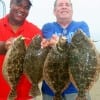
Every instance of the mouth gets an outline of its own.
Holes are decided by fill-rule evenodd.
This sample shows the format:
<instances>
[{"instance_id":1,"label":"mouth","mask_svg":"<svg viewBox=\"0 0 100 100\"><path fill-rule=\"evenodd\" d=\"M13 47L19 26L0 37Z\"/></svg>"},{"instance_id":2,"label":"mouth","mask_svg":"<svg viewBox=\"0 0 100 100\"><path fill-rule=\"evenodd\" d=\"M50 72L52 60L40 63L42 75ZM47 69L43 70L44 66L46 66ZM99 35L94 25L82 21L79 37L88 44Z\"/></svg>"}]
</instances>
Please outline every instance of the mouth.
<instances>
[{"instance_id":1,"label":"mouth","mask_svg":"<svg viewBox=\"0 0 100 100\"><path fill-rule=\"evenodd\" d=\"M61 14L65 14L64 15L69 13L66 11L62 11Z\"/></svg>"},{"instance_id":2,"label":"mouth","mask_svg":"<svg viewBox=\"0 0 100 100\"><path fill-rule=\"evenodd\" d=\"M21 12L16 12L16 16L19 17L25 17L25 14Z\"/></svg>"}]
</instances>

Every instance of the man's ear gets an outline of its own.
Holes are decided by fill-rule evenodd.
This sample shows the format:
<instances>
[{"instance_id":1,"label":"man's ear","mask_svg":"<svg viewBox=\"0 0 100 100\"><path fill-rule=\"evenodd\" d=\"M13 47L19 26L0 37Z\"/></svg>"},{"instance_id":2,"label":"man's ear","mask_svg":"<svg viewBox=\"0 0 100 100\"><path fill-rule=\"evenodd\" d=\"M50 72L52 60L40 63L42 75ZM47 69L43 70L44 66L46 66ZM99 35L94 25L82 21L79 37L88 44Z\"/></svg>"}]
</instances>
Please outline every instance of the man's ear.
<instances>
[{"instance_id":1,"label":"man's ear","mask_svg":"<svg viewBox=\"0 0 100 100\"><path fill-rule=\"evenodd\" d=\"M53 14L55 15L55 7L53 10Z\"/></svg>"},{"instance_id":2,"label":"man's ear","mask_svg":"<svg viewBox=\"0 0 100 100\"><path fill-rule=\"evenodd\" d=\"M10 9L13 2L14 3L17 1L15 0L10 0Z\"/></svg>"},{"instance_id":3,"label":"man's ear","mask_svg":"<svg viewBox=\"0 0 100 100\"><path fill-rule=\"evenodd\" d=\"M10 7L11 9L11 5L13 1L14 0L10 0Z\"/></svg>"}]
</instances>

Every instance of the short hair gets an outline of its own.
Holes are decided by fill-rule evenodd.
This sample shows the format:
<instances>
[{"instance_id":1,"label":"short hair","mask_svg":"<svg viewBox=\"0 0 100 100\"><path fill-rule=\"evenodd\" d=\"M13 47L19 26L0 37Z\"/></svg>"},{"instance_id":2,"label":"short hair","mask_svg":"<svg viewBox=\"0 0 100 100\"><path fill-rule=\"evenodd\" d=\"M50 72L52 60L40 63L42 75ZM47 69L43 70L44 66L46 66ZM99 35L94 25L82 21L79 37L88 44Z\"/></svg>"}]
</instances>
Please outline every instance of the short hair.
<instances>
[{"instance_id":1,"label":"short hair","mask_svg":"<svg viewBox=\"0 0 100 100\"><path fill-rule=\"evenodd\" d=\"M54 8L55 8L57 1L58 0L55 0L54 4ZM70 2L71 4L71 0L69 0Z\"/></svg>"},{"instance_id":2,"label":"short hair","mask_svg":"<svg viewBox=\"0 0 100 100\"><path fill-rule=\"evenodd\" d=\"M23 0L11 0L11 4L13 1L17 1L15 2L19 3ZM29 4L30 8L32 5L32 4L30 0L27 0Z\"/></svg>"}]
</instances>

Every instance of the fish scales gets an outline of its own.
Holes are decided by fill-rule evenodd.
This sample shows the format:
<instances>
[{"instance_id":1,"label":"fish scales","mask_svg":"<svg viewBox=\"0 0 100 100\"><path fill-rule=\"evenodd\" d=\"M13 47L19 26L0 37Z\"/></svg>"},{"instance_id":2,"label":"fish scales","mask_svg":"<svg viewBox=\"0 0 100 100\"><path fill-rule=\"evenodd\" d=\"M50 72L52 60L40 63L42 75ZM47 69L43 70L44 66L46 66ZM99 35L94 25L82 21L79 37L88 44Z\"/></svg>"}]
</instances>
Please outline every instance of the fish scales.
<instances>
[{"instance_id":1,"label":"fish scales","mask_svg":"<svg viewBox=\"0 0 100 100\"><path fill-rule=\"evenodd\" d=\"M98 70L100 71L100 66L98 66L98 61L96 49L94 43L80 30L78 30L72 38L72 40L69 51L69 67L73 77L77 86L79 91L78 96L76 99L77 100L87 100L86 95L85 96L86 91L88 91L90 87L92 87L93 84L96 76L97 78L99 74L97 73L99 73Z\"/></svg>"},{"instance_id":2,"label":"fish scales","mask_svg":"<svg viewBox=\"0 0 100 100\"><path fill-rule=\"evenodd\" d=\"M15 98L17 94L16 93L16 86L19 80L21 75L22 75L23 71L23 63L26 50L25 43L24 45L24 40L22 36L19 36L15 39L14 39L13 43L10 47L6 54L5 58L4 59L2 72L4 76L4 77L8 83L10 85L11 89L8 99L9 100L14 100L14 98Z\"/></svg>"},{"instance_id":3,"label":"fish scales","mask_svg":"<svg viewBox=\"0 0 100 100\"><path fill-rule=\"evenodd\" d=\"M61 100L62 96L61 98L61 94L66 87L67 89L69 82L70 84L69 74L68 63L67 59L68 61L67 54L68 50L68 46L65 38L64 40L61 36L59 40L59 41L56 46L52 47L49 53L48 54L44 64L43 75L44 80L45 80L48 85L53 91L55 93L54 100Z\"/></svg>"},{"instance_id":4,"label":"fish scales","mask_svg":"<svg viewBox=\"0 0 100 100\"><path fill-rule=\"evenodd\" d=\"M32 83L32 87L30 91L30 96L31 94L34 98L35 97L39 95L40 95L40 91L38 86L39 82L41 82L42 79L43 67L45 59L49 50L49 47L45 48L41 48L41 44L42 38L40 35L36 35L32 40L26 51L26 53L23 66L24 66L24 72L28 78L31 83Z\"/></svg>"}]
</instances>

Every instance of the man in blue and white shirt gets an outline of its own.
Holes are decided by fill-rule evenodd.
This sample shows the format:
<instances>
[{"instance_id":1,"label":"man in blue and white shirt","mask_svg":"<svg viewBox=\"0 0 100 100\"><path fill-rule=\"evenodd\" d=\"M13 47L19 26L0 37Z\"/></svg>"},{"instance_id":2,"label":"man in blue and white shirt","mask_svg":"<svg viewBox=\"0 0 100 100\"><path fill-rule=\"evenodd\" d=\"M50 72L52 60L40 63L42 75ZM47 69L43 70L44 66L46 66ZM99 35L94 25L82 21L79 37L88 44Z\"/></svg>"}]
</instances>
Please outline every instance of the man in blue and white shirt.
<instances>
[{"instance_id":1,"label":"man in blue and white shirt","mask_svg":"<svg viewBox=\"0 0 100 100\"><path fill-rule=\"evenodd\" d=\"M45 39L49 40L50 43L48 44L50 45L54 44L54 40L56 44L56 40L58 39L55 39L61 35L66 36L66 39L67 37L69 44L71 41L71 39L74 33L79 29L80 29L85 33L86 33L87 36L90 37L89 28L87 24L85 24L87 23L83 21L77 22L72 20L73 10L71 0L56 0L54 4L54 15L56 16L56 20L58 21L44 24L42 28L43 36ZM74 83L73 84L73 80L69 85L69 87L63 91L62 96L63 97L62 100L75 100L78 91ZM53 100L53 96L55 95L53 92L46 83L44 79L42 86L43 100ZM88 94L85 95L87 95L87 99L90 100L91 100ZM43 41L45 42L41 44L43 45L47 43L44 43L47 41Z\"/></svg>"}]
</instances>

